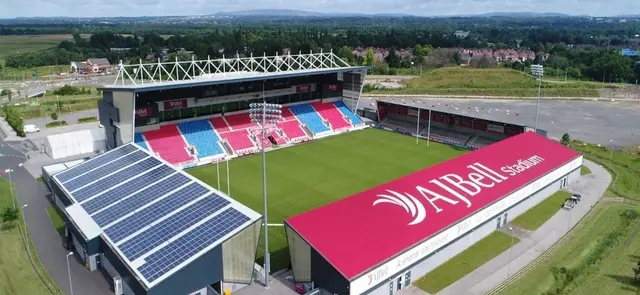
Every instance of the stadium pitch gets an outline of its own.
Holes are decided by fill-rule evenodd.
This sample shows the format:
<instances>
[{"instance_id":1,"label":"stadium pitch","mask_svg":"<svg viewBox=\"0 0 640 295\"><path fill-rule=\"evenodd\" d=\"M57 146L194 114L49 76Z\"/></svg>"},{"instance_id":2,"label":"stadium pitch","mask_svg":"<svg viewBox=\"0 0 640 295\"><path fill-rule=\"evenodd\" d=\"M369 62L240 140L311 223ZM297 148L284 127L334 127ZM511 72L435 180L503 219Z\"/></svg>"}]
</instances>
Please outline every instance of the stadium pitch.
<instances>
[{"instance_id":1,"label":"stadium pitch","mask_svg":"<svg viewBox=\"0 0 640 295\"><path fill-rule=\"evenodd\" d=\"M267 184L269 215L269 224L280 224L287 218L324 205L397 178L420 170L455 157L467 152L467 150L434 142L427 149L425 141L421 140L417 145L415 138L400 134L373 128L369 128L328 138L322 139L267 153ZM230 187L230 196L258 212L263 212L261 154L249 156L229 161ZM284 228L274 226L269 229L269 238L272 266L271 270L276 271L287 267L289 263L289 256ZM188 170L189 173L215 188L218 188L217 165L207 165ZM220 191L227 192L226 173L226 165L220 162ZM259 250L258 259L262 260L263 250ZM322 225L322 220L318 220L318 224Z\"/></svg>"}]
</instances>

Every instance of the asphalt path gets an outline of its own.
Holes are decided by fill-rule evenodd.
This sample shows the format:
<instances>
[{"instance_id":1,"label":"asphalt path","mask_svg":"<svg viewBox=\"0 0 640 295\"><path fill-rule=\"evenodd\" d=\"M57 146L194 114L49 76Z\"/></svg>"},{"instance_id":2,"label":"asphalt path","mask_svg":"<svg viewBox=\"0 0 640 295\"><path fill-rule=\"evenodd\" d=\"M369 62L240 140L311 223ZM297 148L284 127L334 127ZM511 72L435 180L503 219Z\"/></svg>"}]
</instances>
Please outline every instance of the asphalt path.
<instances>
[{"instance_id":1,"label":"asphalt path","mask_svg":"<svg viewBox=\"0 0 640 295\"><path fill-rule=\"evenodd\" d=\"M35 178L23 167L16 167L26 159L22 153L0 139L0 170L12 169L11 178L14 184L20 206L27 205L24 209L24 215L29 233L41 264L60 288L67 294L71 294L66 256L68 252L62 246L63 241L55 229L46 211L47 207L51 205L47 196L49 192L44 184L36 182ZM89 272L76 256L70 256L70 268L74 294L79 295L89 294L102 295L112 294L109 284L100 272ZM9 175L6 174L2 176L7 179ZM24 267L31 267L29 264Z\"/></svg>"},{"instance_id":2,"label":"asphalt path","mask_svg":"<svg viewBox=\"0 0 640 295\"><path fill-rule=\"evenodd\" d=\"M577 139L592 143L607 145L613 144L617 146L640 146L640 101L621 101L554 100L541 100L538 119L538 128L547 130L549 137L559 139L567 132L573 139ZM536 100L466 99L397 97L378 97L372 98L362 97L360 107L372 107L373 99L383 100L401 104L417 106L457 114L510 123L533 126L535 121L536 107Z\"/></svg>"}]
</instances>

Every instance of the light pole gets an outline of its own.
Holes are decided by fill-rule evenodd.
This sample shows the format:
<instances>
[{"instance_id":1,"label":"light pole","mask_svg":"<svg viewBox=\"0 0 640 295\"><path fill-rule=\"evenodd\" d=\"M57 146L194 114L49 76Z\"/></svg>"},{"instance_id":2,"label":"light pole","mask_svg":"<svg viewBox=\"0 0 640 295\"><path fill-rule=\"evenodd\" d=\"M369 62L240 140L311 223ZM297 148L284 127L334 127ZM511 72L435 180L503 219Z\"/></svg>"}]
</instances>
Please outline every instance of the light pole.
<instances>
[{"instance_id":1,"label":"light pole","mask_svg":"<svg viewBox=\"0 0 640 295\"><path fill-rule=\"evenodd\" d=\"M261 131L260 146L262 157L263 194L263 201L264 209L263 216L265 245L264 264L265 288L269 288L269 279L270 257L268 245L268 220L267 197L266 166L266 162L264 140L267 138L266 133L266 124L276 124L282 117L281 108L282 106L278 104L270 104L266 103L265 91L263 81L262 90L262 103L250 103L250 115L251 121L261 126Z\"/></svg>"},{"instance_id":2,"label":"light pole","mask_svg":"<svg viewBox=\"0 0 640 295\"><path fill-rule=\"evenodd\" d=\"M536 76L539 82L538 92L536 106L536 113L535 117L534 128L535 132L537 132L537 127L539 111L540 102L541 90L541 84L542 78L544 71L544 69L542 65L532 65L531 67L531 71L534 76Z\"/></svg>"},{"instance_id":3,"label":"light pole","mask_svg":"<svg viewBox=\"0 0 640 295\"><path fill-rule=\"evenodd\" d=\"M68 269L69 280L70 288L70 294L73 295L73 287L71 273L70 269L69 256L73 255L74 254L73 252L69 252L66 256L67 265Z\"/></svg>"},{"instance_id":4,"label":"light pole","mask_svg":"<svg viewBox=\"0 0 640 295\"><path fill-rule=\"evenodd\" d=\"M511 244L509 257L508 272L507 279L511 278L510 277L510 267L512 259L512 255L514 240L514 232L513 227L509 227L509 229L511 232Z\"/></svg>"}]
</instances>

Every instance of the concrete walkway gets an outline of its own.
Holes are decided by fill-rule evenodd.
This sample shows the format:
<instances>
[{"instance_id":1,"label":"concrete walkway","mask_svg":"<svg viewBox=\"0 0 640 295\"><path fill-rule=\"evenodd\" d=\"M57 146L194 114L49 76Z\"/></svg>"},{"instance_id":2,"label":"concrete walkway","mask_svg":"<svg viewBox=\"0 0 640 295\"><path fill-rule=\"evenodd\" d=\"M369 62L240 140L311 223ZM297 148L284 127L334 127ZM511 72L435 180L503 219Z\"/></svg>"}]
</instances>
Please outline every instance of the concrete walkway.
<instances>
[{"instance_id":1,"label":"concrete walkway","mask_svg":"<svg viewBox=\"0 0 640 295\"><path fill-rule=\"evenodd\" d=\"M561 210L553 216L544 224L534 232L530 233L526 231L514 228L515 236L521 239L514 247L504 252L446 288L436 294L441 295L478 294L484 294L500 284L508 277L526 266L554 244L582 219L601 197L611 181L611 175L601 166L592 162L585 160L584 164L593 172L588 175L582 176L568 188L573 192L581 193L583 201L570 210ZM507 225L506 232L510 232ZM413 285L410 289L417 289Z\"/></svg>"},{"instance_id":2,"label":"concrete walkway","mask_svg":"<svg viewBox=\"0 0 640 295\"><path fill-rule=\"evenodd\" d=\"M47 207L51 205L47 197L48 191L44 184L36 182L35 178L23 167L17 168L17 164L24 163L26 156L0 140L0 169L13 169L11 176L17 195L19 205L28 205L24 210L25 218L28 230L39 260L50 276L62 290L66 294L71 294L66 256L68 252L62 247L63 241L55 229L53 224L46 211ZM100 272L89 272L75 255L70 258L69 270L71 274L73 285L73 294L80 295L105 295L112 294L109 283ZM25 265L26 268L32 265ZM6 174L2 176L8 178Z\"/></svg>"}]
</instances>

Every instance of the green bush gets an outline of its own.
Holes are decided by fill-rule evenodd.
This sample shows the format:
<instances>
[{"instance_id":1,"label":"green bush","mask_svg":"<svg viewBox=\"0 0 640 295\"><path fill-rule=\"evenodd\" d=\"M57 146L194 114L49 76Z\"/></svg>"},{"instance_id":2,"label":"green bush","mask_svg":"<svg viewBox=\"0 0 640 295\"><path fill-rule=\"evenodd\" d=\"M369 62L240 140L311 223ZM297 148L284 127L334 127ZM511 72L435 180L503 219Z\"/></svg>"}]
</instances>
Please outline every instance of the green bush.
<instances>
[{"instance_id":1,"label":"green bush","mask_svg":"<svg viewBox=\"0 0 640 295\"><path fill-rule=\"evenodd\" d=\"M73 86L69 85L65 85L53 91L53 94L56 95L64 96L73 95L87 94L91 94L91 93L90 89L86 91L85 87L80 88Z\"/></svg>"},{"instance_id":2,"label":"green bush","mask_svg":"<svg viewBox=\"0 0 640 295\"><path fill-rule=\"evenodd\" d=\"M68 125L66 121L56 121L52 122L45 124L45 128L50 128L64 126Z\"/></svg>"},{"instance_id":3,"label":"green bush","mask_svg":"<svg viewBox=\"0 0 640 295\"><path fill-rule=\"evenodd\" d=\"M24 123L22 118L20 114L14 107L8 105L4 105L6 106L3 106L3 111L7 122L14 130L17 134L17 135L21 137L25 137L24 127Z\"/></svg>"},{"instance_id":4,"label":"green bush","mask_svg":"<svg viewBox=\"0 0 640 295\"><path fill-rule=\"evenodd\" d=\"M93 116L95 117L86 117L80 118L76 121L79 123L92 122L94 122L98 120L97 117Z\"/></svg>"}]
</instances>

